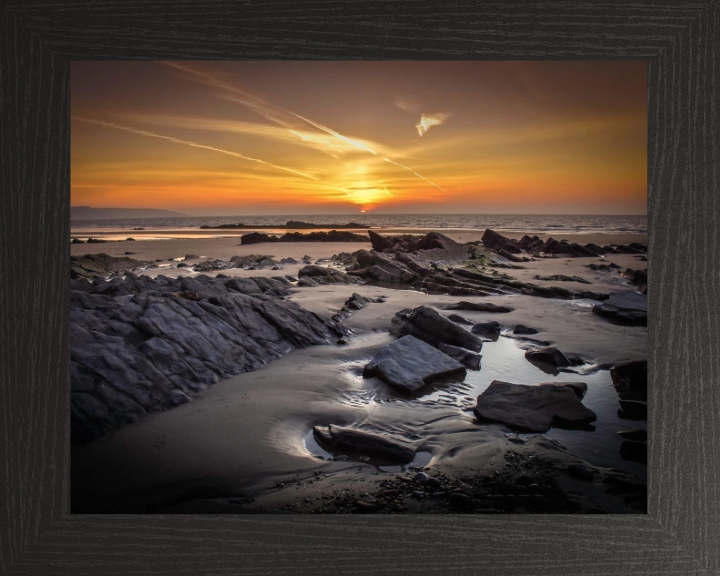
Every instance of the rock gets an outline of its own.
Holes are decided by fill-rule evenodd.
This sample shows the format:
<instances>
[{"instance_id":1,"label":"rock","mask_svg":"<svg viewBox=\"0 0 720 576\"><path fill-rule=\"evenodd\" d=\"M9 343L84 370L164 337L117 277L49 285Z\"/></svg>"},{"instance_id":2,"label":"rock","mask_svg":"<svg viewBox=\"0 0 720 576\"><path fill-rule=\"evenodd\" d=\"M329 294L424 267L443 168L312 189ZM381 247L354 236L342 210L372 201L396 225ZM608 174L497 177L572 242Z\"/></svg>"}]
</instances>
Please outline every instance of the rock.
<instances>
[{"instance_id":1,"label":"rock","mask_svg":"<svg viewBox=\"0 0 720 576\"><path fill-rule=\"evenodd\" d=\"M181 262L177 264L177 268L186 268L190 266L188 264L184 262Z\"/></svg>"},{"instance_id":2,"label":"rock","mask_svg":"<svg viewBox=\"0 0 720 576\"><path fill-rule=\"evenodd\" d=\"M71 243L72 244L83 244L86 243L82 240L78 238L72 238Z\"/></svg>"},{"instance_id":3,"label":"rock","mask_svg":"<svg viewBox=\"0 0 720 576\"><path fill-rule=\"evenodd\" d=\"M495 321L490 321L488 322L478 323L473 326L471 330L473 334L483 335L490 334L499 334L501 330L500 324Z\"/></svg>"},{"instance_id":4,"label":"rock","mask_svg":"<svg viewBox=\"0 0 720 576\"><path fill-rule=\"evenodd\" d=\"M93 238L88 238L87 242L88 244L92 244L107 243L107 241L105 240Z\"/></svg>"},{"instance_id":5,"label":"rock","mask_svg":"<svg viewBox=\"0 0 720 576\"><path fill-rule=\"evenodd\" d=\"M347 345L348 343L347 339L343 337L337 340L337 344L340 345Z\"/></svg>"},{"instance_id":6,"label":"rock","mask_svg":"<svg viewBox=\"0 0 720 576\"><path fill-rule=\"evenodd\" d=\"M622 443L619 451L621 456L625 460L643 463L647 463L647 443L638 441L628 440L624 440Z\"/></svg>"},{"instance_id":7,"label":"rock","mask_svg":"<svg viewBox=\"0 0 720 576\"><path fill-rule=\"evenodd\" d=\"M428 475L422 472L418 472L414 477L413 479L415 482L422 483L426 482L428 479Z\"/></svg>"},{"instance_id":8,"label":"rock","mask_svg":"<svg viewBox=\"0 0 720 576\"><path fill-rule=\"evenodd\" d=\"M622 410L621 417L632 419L647 419L647 402L636 400L629 400L621 399L619 402Z\"/></svg>"},{"instance_id":9,"label":"rock","mask_svg":"<svg viewBox=\"0 0 720 576\"><path fill-rule=\"evenodd\" d=\"M71 425L73 442L87 442L141 418L148 413L175 406L222 379L257 369L293 350L330 342L343 335L341 328L290 302L276 297L288 295L287 285L269 278L212 278L205 276L169 278L162 276L151 278L125 271L125 277L104 281L71 280L70 321Z\"/></svg>"},{"instance_id":10,"label":"rock","mask_svg":"<svg viewBox=\"0 0 720 576\"><path fill-rule=\"evenodd\" d=\"M645 442L647 441L647 431L643 429L634 429L636 430L620 431L619 430L618 435L625 439L634 441Z\"/></svg>"},{"instance_id":11,"label":"rock","mask_svg":"<svg viewBox=\"0 0 720 576\"><path fill-rule=\"evenodd\" d=\"M317 441L331 451L348 451L389 460L395 462L405 463L413 460L415 453L415 448L412 444L384 435L364 431L358 429L333 425L328 425L327 427L313 426L313 435Z\"/></svg>"},{"instance_id":12,"label":"rock","mask_svg":"<svg viewBox=\"0 0 720 576\"><path fill-rule=\"evenodd\" d=\"M500 306L490 303L480 303L463 301L450 305L445 309L452 310L461 310L485 312L496 313L507 313L512 312L513 309L505 306Z\"/></svg>"},{"instance_id":13,"label":"rock","mask_svg":"<svg viewBox=\"0 0 720 576\"><path fill-rule=\"evenodd\" d=\"M513 333L517 335L533 335L538 334L539 331L537 329L528 327L523 325L518 325L514 328Z\"/></svg>"},{"instance_id":14,"label":"rock","mask_svg":"<svg viewBox=\"0 0 720 576\"><path fill-rule=\"evenodd\" d=\"M557 386L566 387L572 390L578 398L578 399L582 400L587 391L587 384L583 382L564 382L546 382L535 384L538 386Z\"/></svg>"},{"instance_id":15,"label":"rock","mask_svg":"<svg viewBox=\"0 0 720 576\"><path fill-rule=\"evenodd\" d=\"M398 337L411 335L435 346L442 342L477 352L483 348L481 339L441 315L435 310L429 307L422 306L415 309L405 309L395 314L391 322L390 333Z\"/></svg>"},{"instance_id":16,"label":"rock","mask_svg":"<svg viewBox=\"0 0 720 576\"><path fill-rule=\"evenodd\" d=\"M473 325L473 322L459 315L455 314L451 314L447 316L448 319L458 324L471 325Z\"/></svg>"},{"instance_id":17,"label":"rock","mask_svg":"<svg viewBox=\"0 0 720 576\"><path fill-rule=\"evenodd\" d=\"M290 232L286 233L281 236L271 235L264 233L254 232L241 236L241 245L247 245L261 243L296 242L368 242L365 236L346 231L332 230L328 232L313 232L305 234L297 232Z\"/></svg>"},{"instance_id":18,"label":"rock","mask_svg":"<svg viewBox=\"0 0 720 576\"><path fill-rule=\"evenodd\" d=\"M647 389L647 360L640 361L632 361L619 364L611 368L610 373L615 387L620 391L624 391L630 389Z\"/></svg>"},{"instance_id":19,"label":"rock","mask_svg":"<svg viewBox=\"0 0 720 576\"><path fill-rule=\"evenodd\" d=\"M584 284L591 284L591 282L577 276L570 276L559 274L555 274L557 275L545 276L536 275L535 278L539 280L546 281L561 281L576 282Z\"/></svg>"},{"instance_id":20,"label":"rock","mask_svg":"<svg viewBox=\"0 0 720 576\"><path fill-rule=\"evenodd\" d=\"M472 511L476 508L476 504L474 500L469 496L465 494L461 493L452 493L449 498L449 502L452 507L468 511Z\"/></svg>"},{"instance_id":21,"label":"rock","mask_svg":"<svg viewBox=\"0 0 720 576\"><path fill-rule=\"evenodd\" d=\"M365 367L363 373L365 378L376 376L395 389L405 394L414 394L427 384L436 380L453 378L457 380L463 380L466 374L466 369L461 363L413 336L405 336L382 348Z\"/></svg>"},{"instance_id":22,"label":"rock","mask_svg":"<svg viewBox=\"0 0 720 576\"><path fill-rule=\"evenodd\" d=\"M125 239L126 242L131 241L137 241L134 238L130 237L129 237Z\"/></svg>"},{"instance_id":23,"label":"rock","mask_svg":"<svg viewBox=\"0 0 720 576\"><path fill-rule=\"evenodd\" d=\"M598 315L608 318L618 323L636 326L647 326L647 295L639 294L634 291L625 291L619 292L611 293L608 299L601 304L593 307L593 312Z\"/></svg>"},{"instance_id":24,"label":"rock","mask_svg":"<svg viewBox=\"0 0 720 576\"><path fill-rule=\"evenodd\" d=\"M440 351L463 364L467 369L475 371L480 370L481 356L463 348L442 343L437 345Z\"/></svg>"},{"instance_id":25,"label":"rock","mask_svg":"<svg viewBox=\"0 0 720 576\"><path fill-rule=\"evenodd\" d=\"M585 425L596 420L596 414L584 406L572 388L558 384L553 386L541 385L533 386L513 384L494 380L490 385L478 398L474 412L478 419L483 420L499 421L512 427L533 432L546 432L556 421L568 426Z\"/></svg>"},{"instance_id":26,"label":"rock","mask_svg":"<svg viewBox=\"0 0 720 576\"><path fill-rule=\"evenodd\" d=\"M440 488L442 484L441 483L439 479L435 478L429 478L424 484L425 486L429 488L434 489Z\"/></svg>"},{"instance_id":27,"label":"rock","mask_svg":"<svg viewBox=\"0 0 720 576\"><path fill-rule=\"evenodd\" d=\"M187 254L183 257L185 261L189 260L198 259L199 257L199 256L192 254Z\"/></svg>"},{"instance_id":28,"label":"rock","mask_svg":"<svg viewBox=\"0 0 720 576\"><path fill-rule=\"evenodd\" d=\"M106 277L111 275L124 273L126 271L149 265L147 263L124 257L116 257L110 256L104 253L98 254L88 254L80 256L70 256L71 272L71 279L101 277Z\"/></svg>"},{"instance_id":29,"label":"rock","mask_svg":"<svg viewBox=\"0 0 720 576\"><path fill-rule=\"evenodd\" d=\"M567 471L569 475L573 477L584 481L591 482L594 480L594 475L592 471L586 467L582 465L576 464L572 464L567 467Z\"/></svg>"},{"instance_id":30,"label":"rock","mask_svg":"<svg viewBox=\"0 0 720 576\"><path fill-rule=\"evenodd\" d=\"M558 367L567 367L571 365L570 361L564 354L554 347L547 347L538 349L525 351L525 356L529 361L538 363L547 364Z\"/></svg>"},{"instance_id":31,"label":"rock","mask_svg":"<svg viewBox=\"0 0 720 576\"><path fill-rule=\"evenodd\" d=\"M349 276L343 272L329 268L313 265L305 265L298 273L299 282L306 278L310 278L315 284L357 284L359 281L355 277Z\"/></svg>"},{"instance_id":32,"label":"rock","mask_svg":"<svg viewBox=\"0 0 720 576\"><path fill-rule=\"evenodd\" d=\"M483 234L482 241L485 247L495 251L503 250L512 254L517 254L523 252L523 249L517 241L511 240L490 229L486 229L485 233Z\"/></svg>"},{"instance_id":33,"label":"rock","mask_svg":"<svg viewBox=\"0 0 720 576\"><path fill-rule=\"evenodd\" d=\"M357 512L358 513L366 514L370 513L374 513L378 511L378 506L374 504L358 500L355 504Z\"/></svg>"}]
</instances>

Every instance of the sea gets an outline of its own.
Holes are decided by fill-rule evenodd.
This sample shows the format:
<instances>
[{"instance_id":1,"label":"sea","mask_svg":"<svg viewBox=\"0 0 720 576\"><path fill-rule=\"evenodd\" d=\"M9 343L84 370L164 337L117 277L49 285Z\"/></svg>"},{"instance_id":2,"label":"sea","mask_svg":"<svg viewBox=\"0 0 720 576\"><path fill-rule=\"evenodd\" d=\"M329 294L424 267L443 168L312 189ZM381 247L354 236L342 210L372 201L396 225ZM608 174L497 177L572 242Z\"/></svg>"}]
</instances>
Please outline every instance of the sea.
<instances>
[{"instance_id":1,"label":"sea","mask_svg":"<svg viewBox=\"0 0 720 576\"><path fill-rule=\"evenodd\" d=\"M143 228L147 230L198 230L202 226L213 226L242 223L246 226L268 228L283 225L292 220L327 226L354 223L379 229L483 230L490 228L499 232L523 232L565 234L590 234L647 233L647 216L575 215L421 214L359 214L325 215L218 216L196 216L161 218L140 218L77 220L71 221L72 234L80 234L84 231L105 229L121 231Z\"/></svg>"}]
</instances>

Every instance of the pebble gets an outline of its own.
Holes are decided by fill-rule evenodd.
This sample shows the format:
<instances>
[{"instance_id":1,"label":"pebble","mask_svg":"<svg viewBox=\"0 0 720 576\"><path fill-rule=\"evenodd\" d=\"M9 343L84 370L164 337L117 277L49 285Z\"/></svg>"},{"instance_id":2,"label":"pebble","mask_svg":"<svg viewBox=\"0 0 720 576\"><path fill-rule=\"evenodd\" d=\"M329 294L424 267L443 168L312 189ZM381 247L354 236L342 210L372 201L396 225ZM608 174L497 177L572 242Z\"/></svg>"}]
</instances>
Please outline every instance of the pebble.
<instances>
[{"instance_id":1,"label":"pebble","mask_svg":"<svg viewBox=\"0 0 720 576\"><path fill-rule=\"evenodd\" d=\"M418 472L414 477L414 481L419 483L423 483L427 481L428 481L428 475L422 472Z\"/></svg>"}]
</instances>

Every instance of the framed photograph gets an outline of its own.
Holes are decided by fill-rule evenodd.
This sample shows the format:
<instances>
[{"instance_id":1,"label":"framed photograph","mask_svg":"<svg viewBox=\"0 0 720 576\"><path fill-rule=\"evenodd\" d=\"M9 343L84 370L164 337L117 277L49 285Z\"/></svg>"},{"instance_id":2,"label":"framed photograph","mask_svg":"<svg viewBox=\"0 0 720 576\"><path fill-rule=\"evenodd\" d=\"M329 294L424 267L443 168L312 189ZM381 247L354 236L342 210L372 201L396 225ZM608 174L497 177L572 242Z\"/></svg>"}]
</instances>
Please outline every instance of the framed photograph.
<instances>
[{"instance_id":1,"label":"framed photograph","mask_svg":"<svg viewBox=\"0 0 720 576\"><path fill-rule=\"evenodd\" d=\"M526 574L712 574L720 570L718 497L716 314L715 198L718 191L718 3L629 5L542 3L451 6L387 3L133 5L107 2L89 6L8 4L2 8L2 219L3 273L1 277L3 458L0 573L168 573L331 574L388 572Z\"/></svg>"}]
</instances>

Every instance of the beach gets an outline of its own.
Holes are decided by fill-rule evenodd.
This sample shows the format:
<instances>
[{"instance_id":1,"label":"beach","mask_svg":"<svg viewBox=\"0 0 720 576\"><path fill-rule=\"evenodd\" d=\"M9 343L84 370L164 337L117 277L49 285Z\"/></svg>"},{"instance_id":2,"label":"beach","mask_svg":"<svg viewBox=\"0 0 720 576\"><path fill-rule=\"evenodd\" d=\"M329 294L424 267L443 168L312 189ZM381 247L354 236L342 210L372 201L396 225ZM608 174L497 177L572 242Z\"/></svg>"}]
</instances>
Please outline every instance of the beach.
<instances>
[{"instance_id":1,"label":"beach","mask_svg":"<svg viewBox=\"0 0 720 576\"><path fill-rule=\"evenodd\" d=\"M283 299L329 322L356 293L369 301L358 309L346 310L339 322L346 334L341 340L290 350L260 368L220 379L178 406L148 415L72 449L73 512L357 512L542 511L543 489L560 503L559 511L641 512L646 469L641 459L625 459L620 453L624 440L617 432L646 428L646 420L618 416L619 400L609 369L627 362L647 361L647 327L616 322L592 311L602 302L582 294L606 296L617 291L639 291L621 271L647 269L645 255L635 252L578 257L538 257L518 252L525 261L515 263L482 246L485 230L441 230L445 246L483 249L483 264L474 265L472 274L492 274L500 293L460 295L398 283L373 282L350 271L351 283L290 284ZM253 230L127 230L134 241L71 244L72 257L99 254L145 262L147 267L132 274L153 279L207 276L225 279L300 277L310 264L348 273L333 256L372 250L371 242L283 242L240 245L240 236ZM503 313L463 309L456 312L472 326L496 320L500 327L483 341L481 370L468 371L464 379L429 386L419 395L407 397L376 377L363 377L363 369L380 350L398 339L391 332L395 315L405 309L431 308L446 317L457 302L490 303L511 310ZM501 422L480 422L472 408L494 380L526 385L547 382L586 382L583 404L597 415L593 425L576 428L556 426L541 434L528 433ZM386 461L367 454L333 451L318 443L313 426L350 427L412 443L416 454L411 462ZM647 235L627 232L567 234L551 234L568 245L647 245ZM529 363L524 353L539 346L551 346L582 363L560 370ZM195 263L261 255L277 263L286 258L297 262L270 266L228 267L197 273ZM540 297L512 286L560 287L572 297ZM399 234L423 236L435 230L416 227L379 229L383 238ZM435 479L443 489L429 490L414 478L420 473ZM93 229L87 238L118 238L118 230ZM519 325L534 327L538 334L522 338L513 330ZM466 263L427 259L452 272ZM534 488L516 492L520 475L531 477ZM633 496L619 497L607 487L620 485ZM591 480L566 472L575 466L587 471ZM504 239L520 241L524 232L503 232ZM528 230L527 234L548 238L548 232Z\"/></svg>"}]
</instances>

